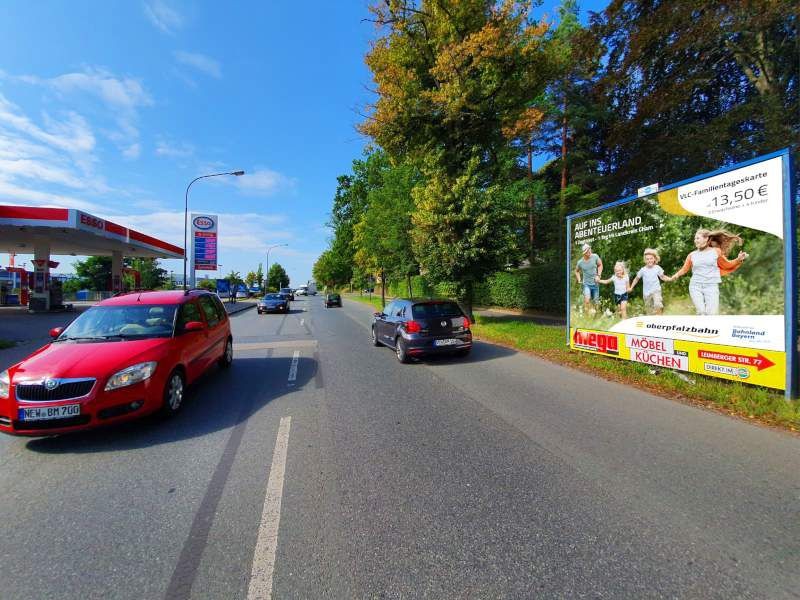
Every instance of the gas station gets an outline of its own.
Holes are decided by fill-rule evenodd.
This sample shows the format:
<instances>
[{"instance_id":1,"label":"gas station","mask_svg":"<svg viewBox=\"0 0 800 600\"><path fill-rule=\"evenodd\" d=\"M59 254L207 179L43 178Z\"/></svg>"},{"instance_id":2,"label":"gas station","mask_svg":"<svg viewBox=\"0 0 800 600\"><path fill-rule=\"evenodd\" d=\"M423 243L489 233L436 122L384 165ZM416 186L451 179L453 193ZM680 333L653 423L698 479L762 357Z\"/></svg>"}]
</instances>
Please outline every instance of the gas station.
<instances>
[{"instance_id":1,"label":"gas station","mask_svg":"<svg viewBox=\"0 0 800 600\"><path fill-rule=\"evenodd\" d=\"M17 267L6 269L18 283L20 291L20 304L27 304L30 310L36 312L48 311L61 304L60 287L51 281L50 270L59 265L50 259L52 255L93 256L110 256L112 268L108 292L122 292L123 257L177 259L183 259L185 250L169 243L76 209L17 206L2 205L0 209L0 252L15 254L33 254L33 272L29 273Z\"/></svg>"}]
</instances>

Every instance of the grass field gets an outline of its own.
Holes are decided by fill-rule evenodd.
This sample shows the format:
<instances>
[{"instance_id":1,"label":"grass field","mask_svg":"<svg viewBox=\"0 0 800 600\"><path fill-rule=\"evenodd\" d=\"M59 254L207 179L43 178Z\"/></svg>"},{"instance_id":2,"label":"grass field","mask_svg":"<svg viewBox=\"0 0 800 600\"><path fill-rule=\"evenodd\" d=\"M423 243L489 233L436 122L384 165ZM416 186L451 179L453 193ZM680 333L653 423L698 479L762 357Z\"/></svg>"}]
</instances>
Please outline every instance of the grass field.
<instances>
[{"instance_id":1,"label":"grass field","mask_svg":"<svg viewBox=\"0 0 800 600\"><path fill-rule=\"evenodd\" d=\"M571 350L565 344L566 334L564 325L541 325L511 316L492 317L478 316L473 328L474 337L526 352L612 380L631 384L663 396L698 405L767 424L780 426L795 431L800 430L800 401L786 402L782 392L692 374L664 370L652 375L650 366ZM378 311L381 306L380 295L372 298L348 295L348 299L370 304Z\"/></svg>"}]
</instances>

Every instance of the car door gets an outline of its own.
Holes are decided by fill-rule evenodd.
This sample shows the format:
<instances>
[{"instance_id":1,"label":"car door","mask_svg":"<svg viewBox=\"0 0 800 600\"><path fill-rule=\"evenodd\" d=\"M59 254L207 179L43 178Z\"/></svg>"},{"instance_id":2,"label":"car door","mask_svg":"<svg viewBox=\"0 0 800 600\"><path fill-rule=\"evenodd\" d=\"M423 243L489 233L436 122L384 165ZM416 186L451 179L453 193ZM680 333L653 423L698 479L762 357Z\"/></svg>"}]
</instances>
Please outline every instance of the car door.
<instances>
[{"instance_id":1,"label":"car door","mask_svg":"<svg viewBox=\"0 0 800 600\"><path fill-rule=\"evenodd\" d=\"M377 317L376 326L376 331L380 340L383 342L387 342L391 343L391 339L390 330L392 326L391 321L391 315L396 304L394 301L383 309L383 316Z\"/></svg>"},{"instance_id":2,"label":"car door","mask_svg":"<svg viewBox=\"0 0 800 600\"><path fill-rule=\"evenodd\" d=\"M186 323L194 321L204 323L200 308L194 300L182 304L180 308L176 324L176 334L180 339L180 343L182 347L182 359L187 371L187 379L190 381L194 379L204 370L204 355L208 342L208 329L187 332L183 329Z\"/></svg>"},{"instance_id":3,"label":"car door","mask_svg":"<svg viewBox=\"0 0 800 600\"><path fill-rule=\"evenodd\" d=\"M224 341L226 337L226 329L224 326L224 322L220 317L213 301L209 295L199 296L198 303L205 318L208 330L207 346L202 360L203 370L221 356L224 349Z\"/></svg>"},{"instance_id":4,"label":"car door","mask_svg":"<svg viewBox=\"0 0 800 600\"><path fill-rule=\"evenodd\" d=\"M389 315L389 326L387 332L390 342L394 345L394 341L398 334L400 325L404 321L403 316L405 308L405 303L400 301L395 301L392 309Z\"/></svg>"}]
</instances>

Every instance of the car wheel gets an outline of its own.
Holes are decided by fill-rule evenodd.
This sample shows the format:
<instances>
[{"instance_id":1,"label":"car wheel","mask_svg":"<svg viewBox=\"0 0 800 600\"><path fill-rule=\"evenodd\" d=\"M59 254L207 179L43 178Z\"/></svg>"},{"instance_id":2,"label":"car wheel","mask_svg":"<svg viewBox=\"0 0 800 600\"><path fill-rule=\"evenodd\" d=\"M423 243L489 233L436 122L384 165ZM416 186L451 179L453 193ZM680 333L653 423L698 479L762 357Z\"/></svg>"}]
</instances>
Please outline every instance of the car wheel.
<instances>
[{"instance_id":1,"label":"car wheel","mask_svg":"<svg viewBox=\"0 0 800 600\"><path fill-rule=\"evenodd\" d=\"M232 339L228 338L223 356L219 360L219 366L222 368L228 368L231 366L233 359L233 350Z\"/></svg>"},{"instance_id":2,"label":"car wheel","mask_svg":"<svg viewBox=\"0 0 800 600\"><path fill-rule=\"evenodd\" d=\"M161 415L165 417L170 417L176 414L182 406L185 392L185 379L180 370L174 370L167 379L163 395L163 402L161 410Z\"/></svg>"},{"instance_id":3,"label":"car wheel","mask_svg":"<svg viewBox=\"0 0 800 600\"><path fill-rule=\"evenodd\" d=\"M372 344L375 346L380 346L381 344L377 337L374 326L371 329L371 336Z\"/></svg>"},{"instance_id":4,"label":"car wheel","mask_svg":"<svg viewBox=\"0 0 800 600\"><path fill-rule=\"evenodd\" d=\"M395 341L395 351L397 358L400 363L408 363L409 359L405 349L403 345L402 338L398 337Z\"/></svg>"}]
</instances>

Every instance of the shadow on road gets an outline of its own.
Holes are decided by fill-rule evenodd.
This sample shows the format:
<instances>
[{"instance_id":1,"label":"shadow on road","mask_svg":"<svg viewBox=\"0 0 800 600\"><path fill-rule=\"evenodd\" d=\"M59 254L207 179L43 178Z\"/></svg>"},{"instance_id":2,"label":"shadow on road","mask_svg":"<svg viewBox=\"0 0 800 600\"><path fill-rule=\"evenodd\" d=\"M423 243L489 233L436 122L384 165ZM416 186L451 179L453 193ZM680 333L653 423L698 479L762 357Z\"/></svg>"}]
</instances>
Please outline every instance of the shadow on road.
<instances>
[{"instance_id":1,"label":"shadow on road","mask_svg":"<svg viewBox=\"0 0 800 600\"><path fill-rule=\"evenodd\" d=\"M119 451L156 446L199 437L234 427L274 400L302 387L315 377L317 362L310 358L300 358L294 387L287 386L287 377L292 361L292 357L262 358L236 358L230 370L221 370L215 367L190 387L183 407L178 415L166 420L151 416L123 424L107 426L99 429L58 436L31 439L25 444L29 450L46 454L76 454Z\"/></svg>"},{"instance_id":2,"label":"shadow on road","mask_svg":"<svg viewBox=\"0 0 800 600\"><path fill-rule=\"evenodd\" d=\"M430 366L441 366L457 364L466 364L486 362L517 354L517 351L501 346L475 341L472 350L468 356L460 356L453 354L431 355L414 359L414 362L424 364Z\"/></svg>"}]
</instances>

